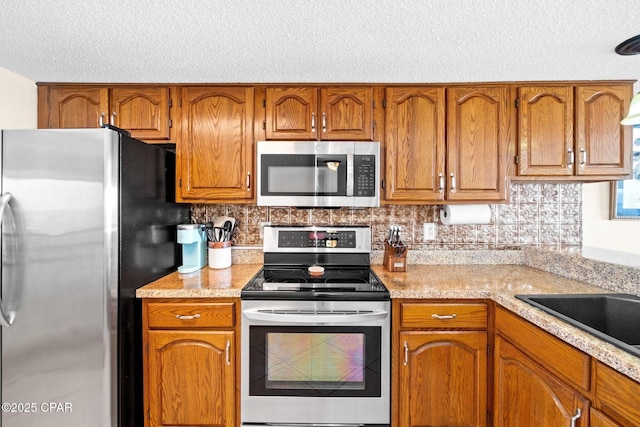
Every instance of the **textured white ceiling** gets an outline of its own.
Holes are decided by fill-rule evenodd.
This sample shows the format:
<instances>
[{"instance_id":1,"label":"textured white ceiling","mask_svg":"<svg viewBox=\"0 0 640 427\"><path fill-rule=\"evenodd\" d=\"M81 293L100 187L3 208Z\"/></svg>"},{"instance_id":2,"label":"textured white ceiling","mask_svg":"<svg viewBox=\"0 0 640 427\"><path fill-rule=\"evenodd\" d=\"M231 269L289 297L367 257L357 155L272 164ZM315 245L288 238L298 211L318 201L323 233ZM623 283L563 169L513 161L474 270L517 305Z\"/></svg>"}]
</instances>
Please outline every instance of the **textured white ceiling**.
<instances>
[{"instance_id":1,"label":"textured white ceiling","mask_svg":"<svg viewBox=\"0 0 640 427\"><path fill-rule=\"evenodd\" d=\"M638 79L640 75L640 55L625 57L615 54L614 47L624 40L640 33L640 1L634 0L199 0L2 0L0 7L0 66L36 81L55 82L170 82L174 83L227 82L420 82L542 80Z\"/></svg>"}]
</instances>

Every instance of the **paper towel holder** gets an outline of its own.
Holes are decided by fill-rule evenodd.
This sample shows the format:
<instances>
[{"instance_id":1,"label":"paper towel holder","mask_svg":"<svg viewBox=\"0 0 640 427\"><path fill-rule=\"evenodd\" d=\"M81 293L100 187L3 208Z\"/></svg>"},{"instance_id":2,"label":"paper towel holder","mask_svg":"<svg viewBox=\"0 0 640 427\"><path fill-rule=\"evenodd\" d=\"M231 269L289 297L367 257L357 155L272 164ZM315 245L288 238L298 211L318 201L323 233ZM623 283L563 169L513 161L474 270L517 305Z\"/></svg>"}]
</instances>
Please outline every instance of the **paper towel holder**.
<instances>
[{"instance_id":1,"label":"paper towel holder","mask_svg":"<svg viewBox=\"0 0 640 427\"><path fill-rule=\"evenodd\" d=\"M476 225L489 224L491 220L491 207L487 204L457 204L452 205L441 205L439 212L440 221L444 225Z\"/></svg>"},{"instance_id":2,"label":"paper towel holder","mask_svg":"<svg viewBox=\"0 0 640 427\"><path fill-rule=\"evenodd\" d=\"M446 217L447 215L447 213L444 207L446 205L441 205L439 209L439 216L443 216Z\"/></svg>"}]
</instances>

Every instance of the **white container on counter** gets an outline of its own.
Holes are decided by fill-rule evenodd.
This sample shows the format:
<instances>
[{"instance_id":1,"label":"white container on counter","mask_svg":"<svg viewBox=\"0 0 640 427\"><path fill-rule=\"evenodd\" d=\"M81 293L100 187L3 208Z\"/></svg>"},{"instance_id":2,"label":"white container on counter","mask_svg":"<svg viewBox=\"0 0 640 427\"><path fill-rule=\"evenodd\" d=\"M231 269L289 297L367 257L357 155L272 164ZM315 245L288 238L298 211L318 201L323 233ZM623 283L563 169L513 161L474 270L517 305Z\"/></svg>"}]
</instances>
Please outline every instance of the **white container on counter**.
<instances>
[{"instance_id":1,"label":"white container on counter","mask_svg":"<svg viewBox=\"0 0 640 427\"><path fill-rule=\"evenodd\" d=\"M231 246L231 241L224 241L220 242L208 242L208 264L209 268L216 269L222 269L230 267L232 265Z\"/></svg>"}]
</instances>

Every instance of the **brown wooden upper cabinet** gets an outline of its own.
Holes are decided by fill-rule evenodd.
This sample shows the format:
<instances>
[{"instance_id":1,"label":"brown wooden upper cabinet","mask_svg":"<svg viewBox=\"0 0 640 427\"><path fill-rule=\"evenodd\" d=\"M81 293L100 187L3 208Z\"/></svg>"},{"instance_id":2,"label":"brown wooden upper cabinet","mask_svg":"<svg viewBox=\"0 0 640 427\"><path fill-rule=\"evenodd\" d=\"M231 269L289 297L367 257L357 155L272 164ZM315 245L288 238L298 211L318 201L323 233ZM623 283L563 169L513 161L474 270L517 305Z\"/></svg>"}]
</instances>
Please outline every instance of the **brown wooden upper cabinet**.
<instances>
[{"instance_id":1,"label":"brown wooden upper cabinet","mask_svg":"<svg viewBox=\"0 0 640 427\"><path fill-rule=\"evenodd\" d=\"M176 174L177 190L176 201L191 202L201 201L211 203L220 201L242 203L253 200L253 159L254 87L212 86L202 87L182 87L178 138L176 146L177 162Z\"/></svg>"},{"instance_id":2,"label":"brown wooden upper cabinet","mask_svg":"<svg viewBox=\"0 0 640 427\"><path fill-rule=\"evenodd\" d=\"M444 200L445 149L445 89L441 87L388 87L385 92L386 105L385 118L385 159L386 163L385 180L385 200L398 202L435 201Z\"/></svg>"},{"instance_id":3,"label":"brown wooden upper cabinet","mask_svg":"<svg viewBox=\"0 0 640 427\"><path fill-rule=\"evenodd\" d=\"M451 201L507 201L508 184L506 155L509 139L509 88L505 86L469 87L455 87L447 90L447 145L448 149L447 162L447 199Z\"/></svg>"},{"instance_id":4,"label":"brown wooden upper cabinet","mask_svg":"<svg viewBox=\"0 0 640 427\"><path fill-rule=\"evenodd\" d=\"M451 87L417 87L390 87L386 89L385 144L386 149L385 201L416 203L430 203L444 201L468 202L475 201L503 201L507 199L508 181L505 155L509 140L508 86Z\"/></svg>"},{"instance_id":5,"label":"brown wooden upper cabinet","mask_svg":"<svg viewBox=\"0 0 640 427\"><path fill-rule=\"evenodd\" d=\"M363 140L370 141L374 139L373 101L374 102L373 88L356 86L352 87L343 86L329 87L267 87L265 91L265 120L264 124L266 139L277 140Z\"/></svg>"},{"instance_id":6,"label":"brown wooden upper cabinet","mask_svg":"<svg viewBox=\"0 0 640 427\"><path fill-rule=\"evenodd\" d=\"M151 142L155 141L162 142L172 139L171 128L170 109L171 103L169 87L138 86L86 86L47 85L39 86L38 103L38 128L97 128L107 123L130 131L133 137Z\"/></svg>"},{"instance_id":7,"label":"brown wooden upper cabinet","mask_svg":"<svg viewBox=\"0 0 640 427\"><path fill-rule=\"evenodd\" d=\"M631 172L631 126L620 126L621 119L625 117L632 94L632 84L621 84L562 86L522 86L517 88L517 115L518 133L516 161L516 179L529 177L558 178L577 177L581 179L623 178Z\"/></svg>"}]
</instances>

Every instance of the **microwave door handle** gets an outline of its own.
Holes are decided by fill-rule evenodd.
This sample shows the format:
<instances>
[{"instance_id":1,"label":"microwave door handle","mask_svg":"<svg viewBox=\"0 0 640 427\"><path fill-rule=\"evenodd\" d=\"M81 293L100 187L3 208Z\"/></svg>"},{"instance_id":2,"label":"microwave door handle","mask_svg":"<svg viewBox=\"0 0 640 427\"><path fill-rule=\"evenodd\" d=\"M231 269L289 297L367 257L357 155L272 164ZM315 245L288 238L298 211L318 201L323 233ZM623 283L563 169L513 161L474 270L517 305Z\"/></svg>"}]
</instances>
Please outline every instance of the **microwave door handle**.
<instances>
[{"instance_id":1,"label":"microwave door handle","mask_svg":"<svg viewBox=\"0 0 640 427\"><path fill-rule=\"evenodd\" d=\"M347 154L347 173L346 180L347 178L346 187L346 196L354 196L354 154Z\"/></svg>"},{"instance_id":2,"label":"microwave door handle","mask_svg":"<svg viewBox=\"0 0 640 427\"><path fill-rule=\"evenodd\" d=\"M320 169L319 160L317 155L315 155L314 158L314 165L315 163L314 170L313 178L314 180L313 184L314 196L314 201L317 201L318 194L319 192L319 179Z\"/></svg>"},{"instance_id":3,"label":"microwave door handle","mask_svg":"<svg viewBox=\"0 0 640 427\"><path fill-rule=\"evenodd\" d=\"M303 314L295 310L288 312L272 312L268 310L244 310L243 314L247 319L261 321L267 321L275 323L292 324L315 324L338 323L352 323L377 320L383 320L387 318L389 314L387 311L377 311L358 313L330 313L332 312Z\"/></svg>"}]
</instances>

